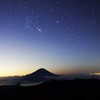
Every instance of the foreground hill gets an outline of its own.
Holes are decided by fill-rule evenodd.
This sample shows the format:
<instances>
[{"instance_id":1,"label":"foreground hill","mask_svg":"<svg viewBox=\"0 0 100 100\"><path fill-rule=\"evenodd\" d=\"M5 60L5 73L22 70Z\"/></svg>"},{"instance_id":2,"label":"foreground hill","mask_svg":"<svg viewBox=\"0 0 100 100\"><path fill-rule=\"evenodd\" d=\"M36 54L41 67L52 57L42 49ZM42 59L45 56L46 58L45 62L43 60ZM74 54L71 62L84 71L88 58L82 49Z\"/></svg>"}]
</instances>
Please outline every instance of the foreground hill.
<instances>
[{"instance_id":1,"label":"foreground hill","mask_svg":"<svg viewBox=\"0 0 100 100\"><path fill-rule=\"evenodd\" d=\"M14 86L4 86L0 87L0 100L75 100L79 99L80 100L95 100L100 99L100 80L87 80L83 79L85 80L79 80L63 81L52 81L48 82L35 86L28 87Z\"/></svg>"}]
</instances>

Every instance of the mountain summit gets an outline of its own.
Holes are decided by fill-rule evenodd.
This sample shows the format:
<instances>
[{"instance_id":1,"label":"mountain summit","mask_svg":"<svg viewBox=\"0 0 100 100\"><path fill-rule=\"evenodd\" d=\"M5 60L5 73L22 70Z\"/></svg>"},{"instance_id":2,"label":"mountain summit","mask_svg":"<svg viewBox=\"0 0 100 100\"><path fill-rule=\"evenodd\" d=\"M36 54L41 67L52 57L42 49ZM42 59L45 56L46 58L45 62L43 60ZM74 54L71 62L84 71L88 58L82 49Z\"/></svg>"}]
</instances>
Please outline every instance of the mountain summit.
<instances>
[{"instance_id":1,"label":"mountain summit","mask_svg":"<svg viewBox=\"0 0 100 100\"><path fill-rule=\"evenodd\" d=\"M56 75L43 68L41 68L36 71L23 77L23 83L36 83L48 81L53 79L59 75Z\"/></svg>"},{"instance_id":2,"label":"mountain summit","mask_svg":"<svg viewBox=\"0 0 100 100\"><path fill-rule=\"evenodd\" d=\"M52 76L50 77L56 76L56 75L43 68L41 68L36 71L30 74L29 74L25 76L29 76L32 77L30 76L35 77L39 77Z\"/></svg>"}]
</instances>

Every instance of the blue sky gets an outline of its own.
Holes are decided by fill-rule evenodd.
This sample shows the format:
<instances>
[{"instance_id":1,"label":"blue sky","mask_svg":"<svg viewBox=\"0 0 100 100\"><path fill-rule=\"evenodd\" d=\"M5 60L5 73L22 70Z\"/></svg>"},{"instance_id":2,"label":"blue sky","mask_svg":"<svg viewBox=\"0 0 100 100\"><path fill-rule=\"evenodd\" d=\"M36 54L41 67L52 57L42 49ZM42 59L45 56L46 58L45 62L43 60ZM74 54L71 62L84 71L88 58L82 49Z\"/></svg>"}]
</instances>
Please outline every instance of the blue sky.
<instances>
[{"instance_id":1,"label":"blue sky","mask_svg":"<svg viewBox=\"0 0 100 100\"><path fill-rule=\"evenodd\" d=\"M2 76L15 75L23 75L32 72L41 67L43 67L55 73L85 73L98 72L100 71L99 66L100 68L100 55L99 50L100 52L100 33L99 35L100 30L99 25L100 27L100 15L99 11L100 7L100 2L97 0L62 0L52 0L54 1L48 0L12 0L6 1L8 0L2 0L0 4L0 75Z\"/></svg>"}]
</instances>

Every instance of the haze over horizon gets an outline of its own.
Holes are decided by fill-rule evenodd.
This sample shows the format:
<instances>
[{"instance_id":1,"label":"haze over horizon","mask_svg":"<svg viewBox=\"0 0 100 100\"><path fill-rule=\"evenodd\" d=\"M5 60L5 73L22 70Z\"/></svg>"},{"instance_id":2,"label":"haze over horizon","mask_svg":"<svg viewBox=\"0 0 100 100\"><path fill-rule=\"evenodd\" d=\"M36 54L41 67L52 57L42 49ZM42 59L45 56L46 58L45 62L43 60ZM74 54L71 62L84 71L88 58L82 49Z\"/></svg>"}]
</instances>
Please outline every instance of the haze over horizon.
<instances>
[{"instance_id":1,"label":"haze over horizon","mask_svg":"<svg viewBox=\"0 0 100 100\"><path fill-rule=\"evenodd\" d=\"M63 73L90 73L94 72L95 73L100 72L100 1L98 0L1 0L0 3L0 76L6 76L23 75L28 74L42 67L54 73L60 74Z\"/></svg>"}]
</instances>

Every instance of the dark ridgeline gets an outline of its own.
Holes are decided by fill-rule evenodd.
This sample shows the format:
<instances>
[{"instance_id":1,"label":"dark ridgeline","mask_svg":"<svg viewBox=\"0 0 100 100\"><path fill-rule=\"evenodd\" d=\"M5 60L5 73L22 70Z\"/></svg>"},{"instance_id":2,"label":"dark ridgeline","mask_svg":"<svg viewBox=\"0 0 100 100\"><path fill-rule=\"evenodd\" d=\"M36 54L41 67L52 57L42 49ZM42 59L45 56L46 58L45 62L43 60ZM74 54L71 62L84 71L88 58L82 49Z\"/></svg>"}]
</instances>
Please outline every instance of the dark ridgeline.
<instances>
[{"instance_id":1,"label":"dark ridgeline","mask_svg":"<svg viewBox=\"0 0 100 100\"><path fill-rule=\"evenodd\" d=\"M1 86L0 89L0 100L78 100L76 99L83 100L95 100L100 99L100 80L89 79L85 79L81 80L82 79L78 80L62 81L52 81L46 82L42 84L35 86L28 87L16 86Z\"/></svg>"}]
</instances>

